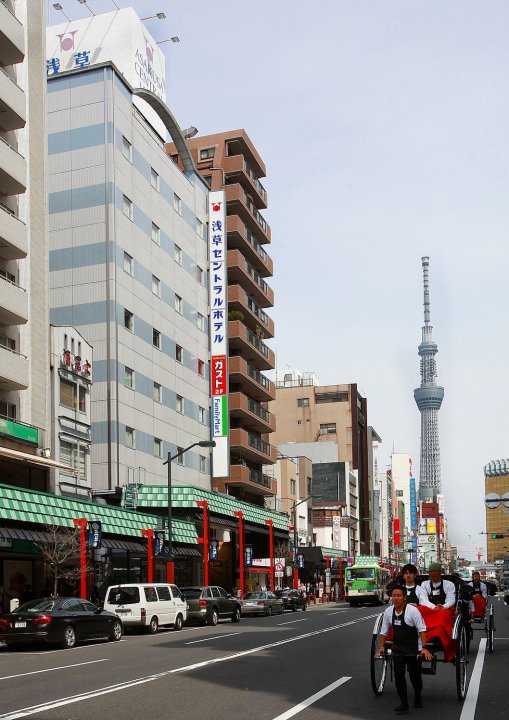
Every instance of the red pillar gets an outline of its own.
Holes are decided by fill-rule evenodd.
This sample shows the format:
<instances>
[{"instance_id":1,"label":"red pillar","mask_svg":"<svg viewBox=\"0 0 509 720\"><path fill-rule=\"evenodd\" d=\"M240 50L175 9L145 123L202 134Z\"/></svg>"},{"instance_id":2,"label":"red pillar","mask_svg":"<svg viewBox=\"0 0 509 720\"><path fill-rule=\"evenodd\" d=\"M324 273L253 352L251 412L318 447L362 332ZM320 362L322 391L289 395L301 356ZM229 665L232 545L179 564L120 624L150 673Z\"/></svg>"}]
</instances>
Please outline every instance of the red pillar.
<instances>
[{"instance_id":1,"label":"red pillar","mask_svg":"<svg viewBox=\"0 0 509 720\"><path fill-rule=\"evenodd\" d=\"M299 589L299 585L298 568L296 567L294 567L293 574L293 585L294 589L298 590Z\"/></svg>"},{"instance_id":2,"label":"red pillar","mask_svg":"<svg viewBox=\"0 0 509 720\"><path fill-rule=\"evenodd\" d=\"M166 572L167 582L172 584L175 582L174 567L174 561L168 561L166 564Z\"/></svg>"},{"instance_id":3,"label":"red pillar","mask_svg":"<svg viewBox=\"0 0 509 720\"><path fill-rule=\"evenodd\" d=\"M153 545L154 529L142 529L142 535L147 537L147 558L148 562L147 575L147 583L153 583L154 579L153 574L154 566Z\"/></svg>"},{"instance_id":4,"label":"red pillar","mask_svg":"<svg viewBox=\"0 0 509 720\"><path fill-rule=\"evenodd\" d=\"M238 518L239 522L239 528L238 532L239 534L239 580L241 597L243 597L245 592L244 583L244 571L245 567L244 548L244 539L243 516L243 511L234 511L234 515Z\"/></svg>"},{"instance_id":5,"label":"red pillar","mask_svg":"<svg viewBox=\"0 0 509 720\"><path fill-rule=\"evenodd\" d=\"M270 590L274 592L275 586L275 578L274 555L274 537L273 520L266 520L264 521L269 527L269 545L270 567Z\"/></svg>"},{"instance_id":6,"label":"red pillar","mask_svg":"<svg viewBox=\"0 0 509 720\"><path fill-rule=\"evenodd\" d=\"M340 576L339 589L339 594L340 600L344 600L344 583L343 564L343 560L342 556L339 556L339 572Z\"/></svg>"},{"instance_id":7,"label":"red pillar","mask_svg":"<svg viewBox=\"0 0 509 720\"><path fill-rule=\"evenodd\" d=\"M73 520L74 525L80 529L80 597L87 600L87 581L86 577L87 565L87 553L86 538L85 534L88 523L87 519L81 518Z\"/></svg>"},{"instance_id":8,"label":"red pillar","mask_svg":"<svg viewBox=\"0 0 509 720\"><path fill-rule=\"evenodd\" d=\"M203 537L198 539L203 545L203 554L204 576L204 585L209 585L209 538L208 515L208 501L197 501L197 505L203 509Z\"/></svg>"}]
</instances>

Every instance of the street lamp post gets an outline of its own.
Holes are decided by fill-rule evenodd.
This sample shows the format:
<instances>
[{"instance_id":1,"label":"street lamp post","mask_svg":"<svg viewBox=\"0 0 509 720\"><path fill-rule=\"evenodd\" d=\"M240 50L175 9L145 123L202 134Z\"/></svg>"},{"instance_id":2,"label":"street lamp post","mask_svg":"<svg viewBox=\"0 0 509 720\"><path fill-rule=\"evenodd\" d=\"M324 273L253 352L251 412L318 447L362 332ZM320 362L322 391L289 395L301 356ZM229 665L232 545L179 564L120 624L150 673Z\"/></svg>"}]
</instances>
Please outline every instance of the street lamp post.
<instances>
[{"instance_id":1,"label":"street lamp post","mask_svg":"<svg viewBox=\"0 0 509 720\"><path fill-rule=\"evenodd\" d=\"M294 551L293 555L294 565L294 589L298 589L298 564L297 560L298 542L298 528L296 511L296 507L301 504L312 498L317 499L321 499L321 496L311 494L299 501L292 504L293 519L294 529L293 533L294 535Z\"/></svg>"},{"instance_id":2,"label":"street lamp post","mask_svg":"<svg viewBox=\"0 0 509 720\"><path fill-rule=\"evenodd\" d=\"M167 511L168 533L168 545L167 568L167 582L174 583L174 577L173 539L172 534L172 500L171 496L172 488L172 461L183 455L191 449L197 446L202 447L213 448L216 444L214 440L210 441L203 440L194 443L186 448L181 450L172 456L168 451L167 460L162 463L167 466L167 484L168 504Z\"/></svg>"}]
</instances>

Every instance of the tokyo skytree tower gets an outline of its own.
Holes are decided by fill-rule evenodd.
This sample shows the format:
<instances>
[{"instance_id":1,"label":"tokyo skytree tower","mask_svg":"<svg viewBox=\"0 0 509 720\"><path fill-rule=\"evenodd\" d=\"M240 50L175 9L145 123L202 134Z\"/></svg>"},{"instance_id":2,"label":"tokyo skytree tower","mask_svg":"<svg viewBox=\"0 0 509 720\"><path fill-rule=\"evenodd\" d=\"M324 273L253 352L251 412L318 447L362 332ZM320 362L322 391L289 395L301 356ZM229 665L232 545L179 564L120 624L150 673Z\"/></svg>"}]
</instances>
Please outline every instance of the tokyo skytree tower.
<instances>
[{"instance_id":1,"label":"tokyo skytree tower","mask_svg":"<svg viewBox=\"0 0 509 720\"><path fill-rule=\"evenodd\" d=\"M437 385L437 373L435 356L439 349L433 338L433 330L430 320L429 276L429 257L422 257L424 293L424 325L422 329L422 341L418 347L418 353L420 357L420 365L421 383L420 387L414 390L414 397L421 415L421 438L419 494L421 500L431 500L442 492L438 414L444 395L444 388Z\"/></svg>"}]
</instances>

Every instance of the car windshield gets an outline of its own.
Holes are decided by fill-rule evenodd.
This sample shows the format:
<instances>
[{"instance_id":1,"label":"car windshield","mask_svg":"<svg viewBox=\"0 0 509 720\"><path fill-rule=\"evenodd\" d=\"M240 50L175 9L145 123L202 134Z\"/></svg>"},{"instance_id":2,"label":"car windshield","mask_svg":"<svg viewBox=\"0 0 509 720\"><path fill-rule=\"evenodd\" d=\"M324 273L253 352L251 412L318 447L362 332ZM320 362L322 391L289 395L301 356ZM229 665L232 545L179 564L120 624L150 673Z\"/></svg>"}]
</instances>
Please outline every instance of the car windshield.
<instances>
[{"instance_id":1,"label":"car windshield","mask_svg":"<svg viewBox=\"0 0 509 720\"><path fill-rule=\"evenodd\" d=\"M247 600L256 599L260 599L264 598L264 593L257 593L249 592L251 593L246 593L243 598L243 599Z\"/></svg>"},{"instance_id":2,"label":"car windshield","mask_svg":"<svg viewBox=\"0 0 509 720\"><path fill-rule=\"evenodd\" d=\"M22 612L31 612L35 613L42 612L47 612L52 611L55 607L57 601L50 599L38 599L36 600L32 600L25 603L12 612L15 614Z\"/></svg>"},{"instance_id":3,"label":"car windshield","mask_svg":"<svg viewBox=\"0 0 509 720\"><path fill-rule=\"evenodd\" d=\"M351 569L347 571L347 577L349 580L364 579L373 579L374 575L374 568L357 568L355 569Z\"/></svg>"},{"instance_id":4,"label":"car windshield","mask_svg":"<svg viewBox=\"0 0 509 720\"><path fill-rule=\"evenodd\" d=\"M183 588L182 591L186 599L196 599L200 598L202 592L202 588Z\"/></svg>"},{"instance_id":5,"label":"car windshield","mask_svg":"<svg viewBox=\"0 0 509 720\"><path fill-rule=\"evenodd\" d=\"M118 586L109 588L108 603L116 605L133 604L140 602L139 587L122 587Z\"/></svg>"}]
</instances>

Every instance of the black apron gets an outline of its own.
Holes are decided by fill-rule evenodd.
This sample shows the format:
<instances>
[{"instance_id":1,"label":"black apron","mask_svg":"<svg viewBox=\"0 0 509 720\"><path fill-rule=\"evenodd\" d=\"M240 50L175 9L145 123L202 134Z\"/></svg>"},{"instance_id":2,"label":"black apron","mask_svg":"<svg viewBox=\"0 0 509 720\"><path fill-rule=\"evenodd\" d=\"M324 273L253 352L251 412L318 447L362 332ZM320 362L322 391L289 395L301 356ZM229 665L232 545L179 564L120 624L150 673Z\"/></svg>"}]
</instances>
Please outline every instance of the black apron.
<instances>
[{"instance_id":1,"label":"black apron","mask_svg":"<svg viewBox=\"0 0 509 720\"><path fill-rule=\"evenodd\" d=\"M416 590L417 586L413 586L415 587L409 588L407 586L407 593L406 597L407 603L418 605L420 604L417 595Z\"/></svg>"},{"instance_id":2,"label":"black apron","mask_svg":"<svg viewBox=\"0 0 509 720\"><path fill-rule=\"evenodd\" d=\"M392 616L393 640L392 650L395 655L412 656L417 656L419 651L418 644L418 632L416 627L405 624L405 615L406 607L398 618L394 607Z\"/></svg>"},{"instance_id":3,"label":"black apron","mask_svg":"<svg viewBox=\"0 0 509 720\"><path fill-rule=\"evenodd\" d=\"M444 589L443 581L442 580L438 588L434 587L430 580L430 592L428 592L428 598L431 603L435 605L441 604L445 604L446 598L446 593Z\"/></svg>"},{"instance_id":4,"label":"black apron","mask_svg":"<svg viewBox=\"0 0 509 720\"><path fill-rule=\"evenodd\" d=\"M472 585L473 591L472 595L481 595L482 597L483 593L482 590L481 585L478 586Z\"/></svg>"}]
</instances>

